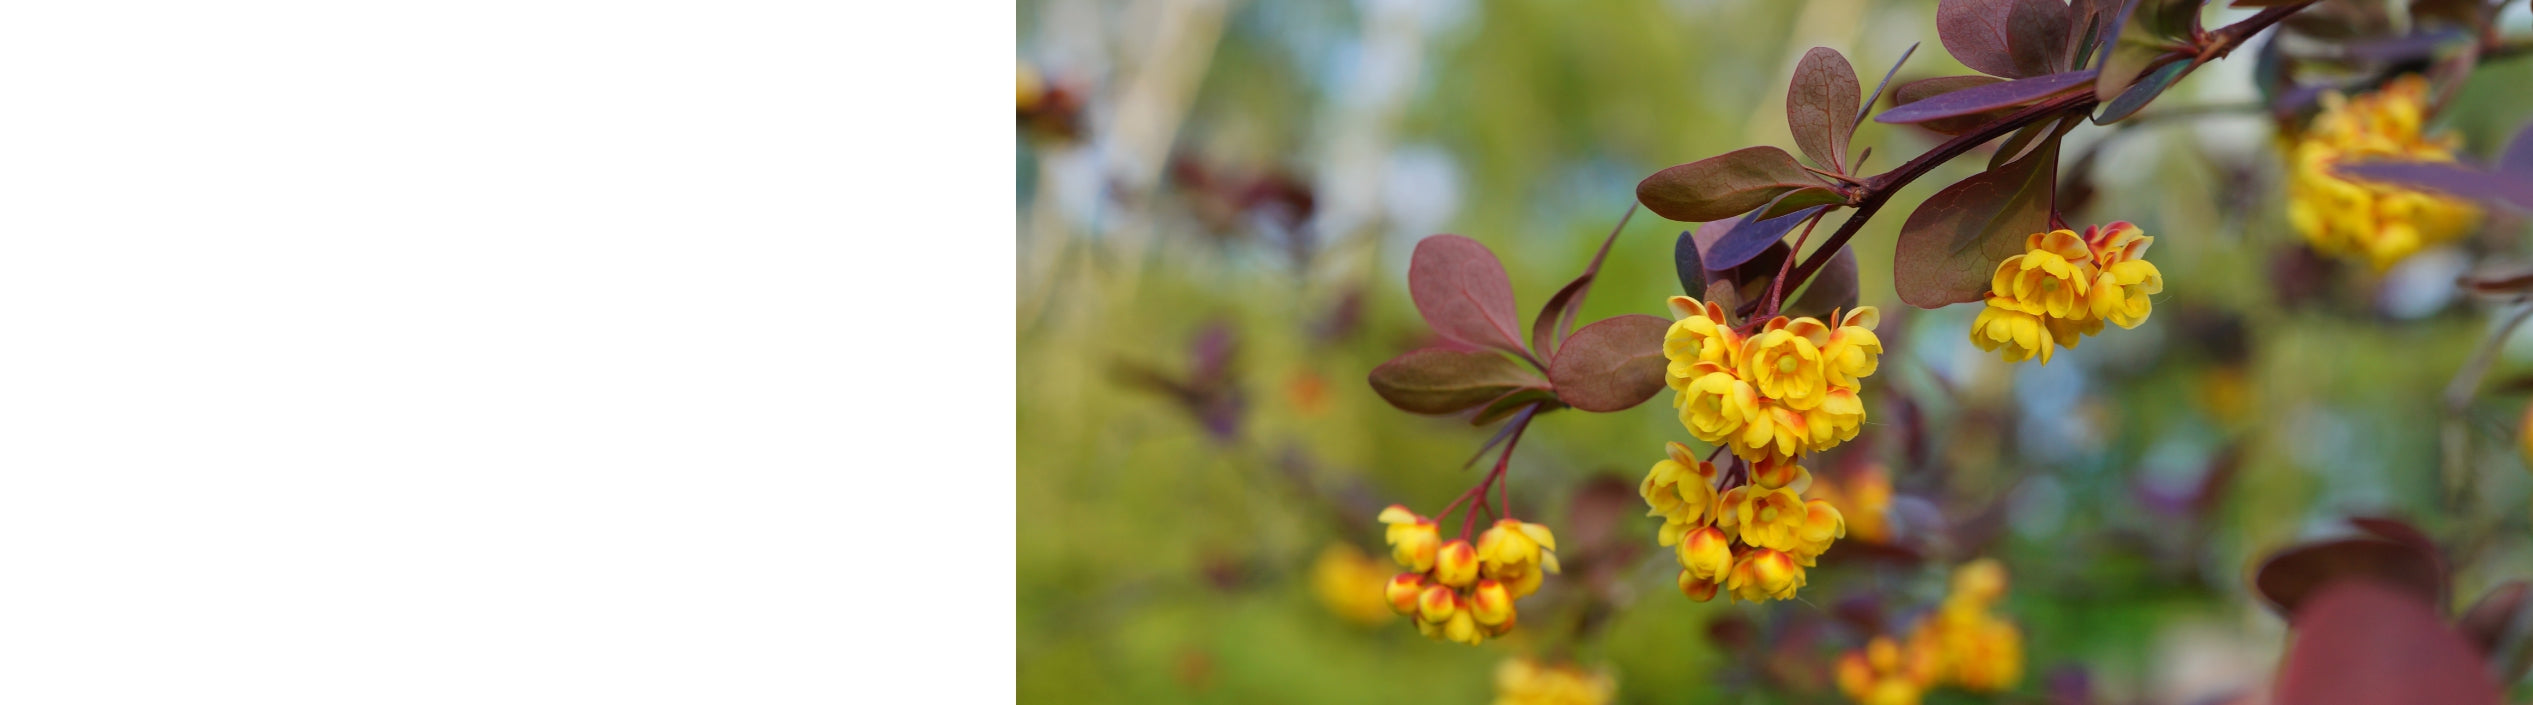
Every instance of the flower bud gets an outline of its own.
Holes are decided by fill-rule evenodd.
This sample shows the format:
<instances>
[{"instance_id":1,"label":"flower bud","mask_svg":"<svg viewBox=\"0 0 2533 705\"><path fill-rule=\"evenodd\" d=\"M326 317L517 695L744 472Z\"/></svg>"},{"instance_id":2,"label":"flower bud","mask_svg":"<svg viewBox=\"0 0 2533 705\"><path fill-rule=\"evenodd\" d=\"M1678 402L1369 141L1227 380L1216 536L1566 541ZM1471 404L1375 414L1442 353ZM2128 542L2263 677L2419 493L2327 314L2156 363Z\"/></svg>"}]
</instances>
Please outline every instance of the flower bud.
<instances>
[{"instance_id":1,"label":"flower bud","mask_svg":"<svg viewBox=\"0 0 2533 705\"><path fill-rule=\"evenodd\" d=\"M1714 527L1702 527L1687 534L1678 546L1678 558L1684 569L1684 574L1705 582L1714 582L1723 579L1731 568L1733 559L1730 549L1730 539L1720 530Z\"/></svg>"},{"instance_id":2,"label":"flower bud","mask_svg":"<svg viewBox=\"0 0 2533 705\"><path fill-rule=\"evenodd\" d=\"M1447 640L1470 645L1476 645L1482 643L1485 637L1471 615L1464 611L1452 616L1443 628L1444 636Z\"/></svg>"},{"instance_id":3,"label":"flower bud","mask_svg":"<svg viewBox=\"0 0 2533 705\"><path fill-rule=\"evenodd\" d=\"M1429 585L1418 598L1418 618L1425 622L1438 624L1448 621L1462 607L1462 601L1456 592L1442 585Z\"/></svg>"},{"instance_id":4,"label":"flower bud","mask_svg":"<svg viewBox=\"0 0 2533 705\"><path fill-rule=\"evenodd\" d=\"M1434 577L1441 584L1456 588L1469 586L1478 576L1479 564L1477 551L1465 540L1455 539L1441 546L1434 564Z\"/></svg>"},{"instance_id":5,"label":"flower bud","mask_svg":"<svg viewBox=\"0 0 2533 705\"><path fill-rule=\"evenodd\" d=\"M1963 565L1953 574L1952 589L1956 595L1981 605L1990 604L2003 596L2008 580L2002 565L1993 559L1982 558Z\"/></svg>"},{"instance_id":6,"label":"flower bud","mask_svg":"<svg viewBox=\"0 0 2533 705\"><path fill-rule=\"evenodd\" d=\"M1508 518L1497 521L1493 526L1482 533L1476 547L1477 553L1485 568L1491 572L1509 566L1527 566L1539 561L1540 544L1522 531L1523 522Z\"/></svg>"},{"instance_id":7,"label":"flower bud","mask_svg":"<svg viewBox=\"0 0 2533 705\"><path fill-rule=\"evenodd\" d=\"M1402 615L1414 615L1418 610L1418 598L1429 584L1422 573L1401 573L1394 576L1384 587L1384 596L1393 611Z\"/></svg>"},{"instance_id":8,"label":"flower bud","mask_svg":"<svg viewBox=\"0 0 2533 705\"><path fill-rule=\"evenodd\" d=\"M1514 612L1513 598L1502 584L1494 580L1480 580L1470 594L1469 611L1479 624L1491 626L1503 623L1513 618Z\"/></svg>"},{"instance_id":9,"label":"flower bud","mask_svg":"<svg viewBox=\"0 0 2533 705\"><path fill-rule=\"evenodd\" d=\"M1719 585L1716 581L1699 579L1693 576L1689 571L1684 569L1679 575L1678 584L1684 595L1697 602L1705 602L1710 600L1717 594Z\"/></svg>"}]
</instances>

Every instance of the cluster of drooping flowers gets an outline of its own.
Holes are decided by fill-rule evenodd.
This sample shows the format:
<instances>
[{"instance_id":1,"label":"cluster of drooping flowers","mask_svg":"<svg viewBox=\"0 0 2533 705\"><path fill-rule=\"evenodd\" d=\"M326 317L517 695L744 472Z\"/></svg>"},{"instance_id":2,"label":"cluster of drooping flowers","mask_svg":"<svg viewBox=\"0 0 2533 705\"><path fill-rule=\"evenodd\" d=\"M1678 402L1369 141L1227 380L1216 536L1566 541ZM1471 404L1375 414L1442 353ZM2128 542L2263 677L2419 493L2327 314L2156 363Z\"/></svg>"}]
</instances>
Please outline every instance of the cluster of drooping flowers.
<instances>
[{"instance_id":1,"label":"cluster of drooping flowers","mask_svg":"<svg viewBox=\"0 0 2533 705\"><path fill-rule=\"evenodd\" d=\"M2025 253L2008 257L1996 267L1984 306L1971 326L1970 338L1982 351L1999 351L2009 364L2037 357L2045 365L2056 348L2075 348L2083 336L2099 333L2106 322L2134 329L2151 315L2152 296L2163 291L2162 273L2143 257L2154 239L2125 221L2087 228L2082 235L2064 229L2028 235Z\"/></svg>"},{"instance_id":2,"label":"cluster of drooping flowers","mask_svg":"<svg viewBox=\"0 0 2533 705\"><path fill-rule=\"evenodd\" d=\"M2286 137L2289 163L2289 219L2306 240L2321 252L2364 259L2380 271L2428 246L2451 240L2467 232L2478 221L2479 211L2470 202L2429 192L2385 184L2347 180L2333 170L2339 165L2379 159L2452 162L2460 141L2453 135L2428 136L2423 130L2429 89L2425 80L2413 73L2395 79L2376 92L2349 99L2333 91L2322 96L2323 110L2306 128Z\"/></svg>"},{"instance_id":3,"label":"cluster of drooping flowers","mask_svg":"<svg viewBox=\"0 0 2533 705\"><path fill-rule=\"evenodd\" d=\"M1989 558L1962 565L1954 574L1950 593L1935 612L1917 622L1905 638L1905 646L1887 636L1875 636L1864 649L1846 652L1836 666L1837 685L1850 699L1865 705L1916 705L1926 690L1947 685L1973 692L1990 693L2012 689L2020 680L2023 667L2022 637L2016 625L1991 611L2005 593L2006 577L2002 566Z\"/></svg>"},{"instance_id":4,"label":"cluster of drooping flowers","mask_svg":"<svg viewBox=\"0 0 2533 705\"><path fill-rule=\"evenodd\" d=\"M1513 629L1517 617L1514 601L1538 591L1545 573L1559 572L1553 535L1545 526L1507 518L1496 521L1473 545L1464 537L1442 542L1436 521L1396 504L1382 510L1378 520L1388 525L1387 536L1395 561L1407 571L1394 575L1383 587L1382 595L1394 612L1412 617L1420 633L1433 638L1474 645Z\"/></svg>"},{"instance_id":5,"label":"cluster of drooping flowers","mask_svg":"<svg viewBox=\"0 0 2533 705\"><path fill-rule=\"evenodd\" d=\"M1583 669L1575 665L1566 663L1547 664L1528 658L1517 657L1501 661L1496 670L1496 705L1604 705L1612 701L1616 692L1616 682L1606 671Z\"/></svg>"},{"instance_id":6,"label":"cluster of drooping flowers","mask_svg":"<svg viewBox=\"0 0 2533 705\"><path fill-rule=\"evenodd\" d=\"M1882 345L1871 329L1878 324L1878 310L1863 306L1841 317L1833 313L1836 328L1810 317L1775 317L1748 334L1734 328L1720 305L1675 296L1670 303L1677 320L1666 333L1667 376L1682 425L1697 439L1730 449L1740 461L1729 476L1679 443L1667 444L1667 458L1652 466L1639 492L1663 524L1659 537L1662 545L1674 547L1681 567L1678 587L1691 598L1703 602L1721 591L1743 600L1789 599L1806 583L1806 569L1846 531L1844 518L1830 501L1802 498L1811 485L1811 473L1799 464L1803 457L1856 437L1866 413L1859 395L1862 379L1876 372Z\"/></svg>"}]
</instances>

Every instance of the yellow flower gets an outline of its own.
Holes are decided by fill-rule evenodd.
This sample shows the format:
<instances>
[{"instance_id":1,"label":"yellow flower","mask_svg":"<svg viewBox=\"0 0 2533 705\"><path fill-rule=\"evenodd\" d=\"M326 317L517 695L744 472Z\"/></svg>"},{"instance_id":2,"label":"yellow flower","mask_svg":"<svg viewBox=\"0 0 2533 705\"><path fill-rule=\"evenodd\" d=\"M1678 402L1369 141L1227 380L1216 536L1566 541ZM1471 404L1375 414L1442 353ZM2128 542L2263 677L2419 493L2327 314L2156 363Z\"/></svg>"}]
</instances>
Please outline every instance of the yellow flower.
<instances>
[{"instance_id":1,"label":"yellow flower","mask_svg":"<svg viewBox=\"0 0 2533 705\"><path fill-rule=\"evenodd\" d=\"M1388 525L1386 538L1391 547L1394 560L1409 571L1421 573L1433 567L1441 540L1435 520L1417 515L1402 505L1393 504L1379 513L1378 520Z\"/></svg>"},{"instance_id":2,"label":"yellow flower","mask_svg":"<svg viewBox=\"0 0 2533 705\"><path fill-rule=\"evenodd\" d=\"M1675 390L1683 389L1693 377L1692 370L1698 362L1709 362L1728 369L1738 369L1742 337L1733 331L1721 307L1684 296L1674 296L1668 302L1676 320L1666 332L1663 348L1669 362L1666 379Z\"/></svg>"},{"instance_id":3,"label":"yellow flower","mask_svg":"<svg viewBox=\"0 0 2533 705\"><path fill-rule=\"evenodd\" d=\"M2466 201L2393 185L2346 180L2333 170L2338 165L2384 159L2451 163L2460 141L2451 135L2429 137L2422 132L2428 84L2418 75L2403 75L2374 93L2350 99L2335 92L2323 95L2323 110L2303 131L2289 138L2289 220L2316 249L2331 254L2364 258L2380 271L2425 247L2461 237L2479 221L2479 210Z\"/></svg>"},{"instance_id":4,"label":"yellow flower","mask_svg":"<svg viewBox=\"0 0 2533 705\"><path fill-rule=\"evenodd\" d=\"M2011 688L2019 682L2023 660L2020 630L2010 622L1990 617L1977 622L1961 642L1953 660L1955 678L1964 689L1976 692L2000 692Z\"/></svg>"},{"instance_id":5,"label":"yellow flower","mask_svg":"<svg viewBox=\"0 0 2533 705\"><path fill-rule=\"evenodd\" d=\"M2003 295L2025 313L2056 318L2081 318L2088 315L2085 298L2094 277L2090 270L2092 256L2083 239L2071 230L2062 230L2028 235L2025 253L2009 257L1996 267L1991 283L1994 293Z\"/></svg>"},{"instance_id":6,"label":"yellow flower","mask_svg":"<svg viewBox=\"0 0 2533 705\"><path fill-rule=\"evenodd\" d=\"M1311 573L1313 591L1323 604L1341 617L1360 624L1375 625L1389 621L1391 607L1384 587L1389 579L1385 566L1353 546L1343 543L1333 543L1324 549L1314 563Z\"/></svg>"},{"instance_id":7,"label":"yellow flower","mask_svg":"<svg viewBox=\"0 0 2533 705\"><path fill-rule=\"evenodd\" d=\"M1797 537L1809 512L1798 494L1790 490L1761 488L1749 492L1733 508L1735 526L1743 543L1752 546L1783 551L1793 551L1799 543Z\"/></svg>"},{"instance_id":8,"label":"yellow flower","mask_svg":"<svg viewBox=\"0 0 2533 705\"><path fill-rule=\"evenodd\" d=\"M1541 524L1524 522L1508 518L1499 520L1489 529L1481 534L1477 549L1483 572L1489 577L1508 572L1535 568L1544 564L1555 573L1555 538L1548 528Z\"/></svg>"},{"instance_id":9,"label":"yellow flower","mask_svg":"<svg viewBox=\"0 0 2533 705\"><path fill-rule=\"evenodd\" d=\"M2151 295L2162 291L2163 281L2160 272L2152 263L2141 260L2119 262L2107 268L2098 275L2090 300L2090 309L2094 315L2125 328L2134 328L2151 314Z\"/></svg>"},{"instance_id":10,"label":"yellow flower","mask_svg":"<svg viewBox=\"0 0 2533 705\"><path fill-rule=\"evenodd\" d=\"M1795 532L1795 539L1792 551L1798 558L1807 562L1825 552L1836 539L1845 537L1846 531L1845 519L1839 510L1826 500L1815 498L1804 502L1805 512L1803 520Z\"/></svg>"},{"instance_id":11,"label":"yellow flower","mask_svg":"<svg viewBox=\"0 0 2533 705\"><path fill-rule=\"evenodd\" d=\"M1816 320L1807 317L1790 321L1783 316L1770 320L1764 329L1743 343L1741 373L1761 395L1796 410L1810 409L1818 405L1827 387L1819 346L1829 341L1829 330Z\"/></svg>"},{"instance_id":12,"label":"yellow flower","mask_svg":"<svg viewBox=\"0 0 2533 705\"><path fill-rule=\"evenodd\" d=\"M1759 398L1755 389L1732 372L1712 363L1699 363L1693 381L1676 396L1681 423L1695 437L1709 443L1725 443L1742 431L1752 418L1760 415Z\"/></svg>"},{"instance_id":13,"label":"yellow flower","mask_svg":"<svg viewBox=\"0 0 2533 705\"><path fill-rule=\"evenodd\" d=\"M1982 558L1965 564L1958 568L1952 577L1951 588L1953 595L1964 598L1983 608L2002 598L2007 586L2007 577L2002 564L1991 558Z\"/></svg>"},{"instance_id":14,"label":"yellow flower","mask_svg":"<svg viewBox=\"0 0 2533 705\"><path fill-rule=\"evenodd\" d=\"M1666 445L1668 458L1655 464L1640 487L1640 493L1652 508L1647 515L1664 517L1660 536L1661 545L1672 546L1682 533L1708 522L1715 495L1712 483L1718 471L1712 464L1696 459L1685 445L1674 442Z\"/></svg>"},{"instance_id":15,"label":"yellow flower","mask_svg":"<svg viewBox=\"0 0 2533 705\"><path fill-rule=\"evenodd\" d=\"M1393 576L1384 586L1384 597L1393 611L1401 615L1413 615L1417 613L1419 598L1431 585L1423 573L1400 573Z\"/></svg>"},{"instance_id":16,"label":"yellow flower","mask_svg":"<svg viewBox=\"0 0 2533 705\"><path fill-rule=\"evenodd\" d=\"M1862 378L1872 375L1878 368L1878 357L1883 351L1882 343L1872 329L1878 327L1879 313L1875 307L1864 306L1846 314L1838 327L1831 332L1827 342L1821 349L1826 381L1834 388L1857 389Z\"/></svg>"},{"instance_id":17,"label":"yellow flower","mask_svg":"<svg viewBox=\"0 0 2533 705\"><path fill-rule=\"evenodd\" d=\"M1766 489L1786 488L1798 494L1808 488L1811 478L1809 471L1797 464L1797 459L1783 456L1770 456L1750 463L1748 478L1752 483Z\"/></svg>"},{"instance_id":18,"label":"yellow flower","mask_svg":"<svg viewBox=\"0 0 2533 705\"><path fill-rule=\"evenodd\" d=\"M1608 673L1589 672L1567 664L1545 665L1527 658L1506 659L1497 667L1495 675L1497 694L1494 705L1605 705L1613 700L1616 690L1615 682Z\"/></svg>"},{"instance_id":19,"label":"yellow flower","mask_svg":"<svg viewBox=\"0 0 2533 705\"><path fill-rule=\"evenodd\" d=\"M1702 527L1688 533L1678 545L1678 559L1684 568L1683 581L1692 578L1700 581L1713 582L1723 580L1732 568L1733 558L1730 546L1731 539L1716 527Z\"/></svg>"},{"instance_id":20,"label":"yellow flower","mask_svg":"<svg viewBox=\"0 0 2533 705\"><path fill-rule=\"evenodd\" d=\"M1480 568L1478 554L1466 540L1456 538L1440 547L1433 569L1435 580L1443 585L1455 588L1465 588L1477 579Z\"/></svg>"},{"instance_id":21,"label":"yellow flower","mask_svg":"<svg viewBox=\"0 0 2533 705\"><path fill-rule=\"evenodd\" d=\"M1744 553L1731 571L1725 586L1738 599L1752 601L1764 601L1772 599L1790 599L1805 582L1804 570L1788 554L1766 548L1756 548Z\"/></svg>"},{"instance_id":22,"label":"yellow flower","mask_svg":"<svg viewBox=\"0 0 2533 705\"><path fill-rule=\"evenodd\" d=\"M1443 635L1446 640L1471 645L1481 644L1486 636L1476 622L1472 613L1466 610L1462 610L1452 615L1443 625Z\"/></svg>"},{"instance_id":23,"label":"yellow flower","mask_svg":"<svg viewBox=\"0 0 2533 705\"><path fill-rule=\"evenodd\" d=\"M1864 405L1854 389L1833 387L1826 395L1821 406L1805 413L1805 422L1810 434L1810 444L1815 451L1825 450L1857 436L1865 417Z\"/></svg>"},{"instance_id":24,"label":"yellow flower","mask_svg":"<svg viewBox=\"0 0 2533 705\"><path fill-rule=\"evenodd\" d=\"M2054 333L2041 317L2025 310L2025 306L2008 297L1992 292L1986 295L1986 303L1973 322L1970 333L1971 341L1983 351L1996 352L2001 350L2003 359L2009 363L2016 363L2037 357L2043 365L2047 364L2054 350Z\"/></svg>"},{"instance_id":25,"label":"yellow flower","mask_svg":"<svg viewBox=\"0 0 2533 705\"><path fill-rule=\"evenodd\" d=\"M1885 518L1891 499L1892 489L1886 471L1878 464L1868 464L1849 473L1843 481L1816 480L1810 494L1839 508L1849 533L1863 540L1874 543L1884 543L1889 540Z\"/></svg>"}]
</instances>

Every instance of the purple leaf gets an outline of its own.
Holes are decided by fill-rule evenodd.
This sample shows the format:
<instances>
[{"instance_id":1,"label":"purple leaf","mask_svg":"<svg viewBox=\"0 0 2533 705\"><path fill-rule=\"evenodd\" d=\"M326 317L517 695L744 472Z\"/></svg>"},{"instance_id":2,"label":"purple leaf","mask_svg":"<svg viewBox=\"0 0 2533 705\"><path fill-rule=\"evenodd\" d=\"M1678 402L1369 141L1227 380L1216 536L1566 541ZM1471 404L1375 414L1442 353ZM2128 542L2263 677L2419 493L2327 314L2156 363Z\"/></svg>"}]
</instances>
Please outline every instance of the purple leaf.
<instances>
[{"instance_id":1,"label":"purple leaf","mask_svg":"<svg viewBox=\"0 0 2533 705\"><path fill-rule=\"evenodd\" d=\"M1470 351L1439 348L1425 348L1407 352L1376 367L1369 375L1369 383L1383 399L1399 409L1419 414L1447 414L1478 407L1523 387L1545 387L1547 382L1506 356L1490 351Z\"/></svg>"},{"instance_id":2,"label":"purple leaf","mask_svg":"<svg viewBox=\"0 0 2533 705\"><path fill-rule=\"evenodd\" d=\"M2316 595L2307 610L2293 619L2294 635L2280 669L2274 701L2277 705L2405 705L2413 703L2439 703L2455 705L2494 705L2501 702L2498 688L2474 648L2428 605L2380 584L2361 580L2338 583Z\"/></svg>"},{"instance_id":3,"label":"purple leaf","mask_svg":"<svg viewBox=\"0 0 2533 705\"><path fill-rule=\"evenodd\" d=\"M1663 217L1682 222L1708 222L1745 214L1797 189L1822 187L1823 183L1809 174L1791 155L1776 147L1759 146L1741 149L1699 161L1667 168L1642 180L1637 189L1639 202Z\"/></svg>"},{"instance_id":4,"label":"purple leaf","mask_svg":"<svg viewBox=\"0 0 2533 705\"><path fill-rule=\"evenodd\" d=\"M1960 89L1896 107L1874 117L1875 121L1887 123L1915 123L1942 118L1955 117L2026 104L2089 85L2095 77L2095 71L2085 70L2046 75Z\"/></svg>"},{"instance_id":5,"label":"purple leaf","mask_svg":"<svg viewBox=\"0 0 2533 705\"><path fill-rule=\"evenodd\" d=\"M1412 299L1431 328L1444 337L1471 345L1496 348L1528 357L1520 332L1515 300L1506 271L1496 257L1484 245L1459 235L1434 235L1420 241L1412 254L1408 282Z\"/></svg>"},{"instance_id":6,"label":"purple leaf","mask_svg":"<svg viewBox=\"0 0 2533 705\"><path fill-rule=\"evenodd\" d=\"M1892 95L1895 106L1903 106L1937 96L1977 86L2001 83L2003 79L1982 75L1964 75L1922 79L1903 84L1893 89ZM1944 134L1957 134L1970 131L2012 112L2012 107L1965 116L1932 120L1919 123L1920 127Z\"/></svg>"},{"instance_id":7,"label":"purple leaf","mask_svg":"<svg viewBox=\"0 0 2533 705\"><path fill-rule=\"evenodd\" d=\"M1724 232L1716 236L1703 254L1706 268L1717 270L1734 267L1752 259L1772 245L1780 242L1784 236L1807 219L1824 211L1829 206L1814 206L1772 218L1753 220L1760 211L1753 211L1752 216L1706 224L1706 228L1725 227Z\"/></svg>"},{"instance_id":8,"label":"purple leaf","mask_svg":"<svg viewBox=\"0 0 2533 705\"><path fill-rule=\"evenodd\" d=\"M2161 66L2130 86L2116 98L2110 101L2094 119L2095 124L2109 124L2125 118L2146 105L2197 66L2196 62L2180 61Z\"/></svg>"},{"instance_id":9,"label":"purple leaf","mask_svg":"<svg viewBox=\"0 0 2533 705\"><path fill-rule=\"evenodd\" d=\"M2533 180L2533 123L2528 123L2515 134L2496 164L2497 171L2513 176Z\"/></svg>"},{"instance_id":10,"label":"purple leaf","mask_svg":"<svg viewBox=\"0 0 2533 705\"><path fill-rule=\"evenodd\" d=\"M1843 174L1849 170L1843 159L1856 125L1855 116L1859 111L1859 82L1850 63L1836 51L1825 47L1815 47L1807 52L1796 67L1786 100L1788 126L1800 150L1824 169Z\"/></svg>"},{"instance_id":11,"label":"purple leaf","mask_svg":"<svg viewBox=\"0 0 2533 705\"><path fill-rule=\"evenodd\" d=\"M2016 0L2006 15L2007 31L2007 46L2017 77L2042 75L2067 71L2070 65L2068 45L2071 10L2065 0Z\"/></svg>"},{"instance_id":12,"label":"purple leaf","mask_svg":"<svg viewBox=\"0 0 2533 705\"><path fill-rule=\"evenodd\" d=\"M1638 405L1665 387L1664 372L1668 362L1662 351L1663 339L1672 321L1651 315L1629 314L1599 321L1581 328L1562 346L1548 368L1558 398L1577 409L1598 412L1618 411Z\"/></svg>"},{"instance_id":13,"label":"purple leaf","mask_svg":"<svg viewBox=\"0 0 2533 705\"><path fill-rule=\"evenodd\" d=\"M1894 284L1904 302L1924 308L1979 301L1988 289L1995 266L2008 257L2023 252L2026 235L2049 230L2059 138L2053 135L2032 155L1962 180L1929 197L1904 223L1895 247Z\"/></svg>"},{"instance_id":14,"label":"purple leaf","mask_svg":"<svg viewBox=\"0 0 2533 705\"><path fill-rule=\"evenodd\" d=\"M2027 75L2020 72L2009 46L2009 16L2018 0L1939 0L1936 19L1939 39L1949 53L1965 66L1988 74L2012 78Z\"/></svg>"},{"instance_id":15,"label":"purple leaf","mask_svg":"<svg viewBox=\"0 0 2533 705\"><path fill-rule=\"evenodd\" d=\"M2486 172L2456 163L2438 162L2394 162L2387 161L2336 166L2335 171L2351 179L2388 183L2410 188L2437 191L2453 196L2486 202L2510 204L2522 209L2533 210L2533 177L2520 177L2512 173Z\"/></svg>"},{"instance_id":16,"label":"purple leaf","mask_svg":"<svg viewBox=\"0 0 2533 705\"><path fill-rule=\"evenodd\" d=\"M2330 584L2353 580L2365 580L2402 589L2423 604L2442 604L2446 590L2445 579L2434 556L2405 543L2371 538L2352 538L2298 546L2279 553L2261 564L2253 582L2259 594L2282 613L2295 616L2303 611L2309 600Z\"/></svg>"}]
</instances>

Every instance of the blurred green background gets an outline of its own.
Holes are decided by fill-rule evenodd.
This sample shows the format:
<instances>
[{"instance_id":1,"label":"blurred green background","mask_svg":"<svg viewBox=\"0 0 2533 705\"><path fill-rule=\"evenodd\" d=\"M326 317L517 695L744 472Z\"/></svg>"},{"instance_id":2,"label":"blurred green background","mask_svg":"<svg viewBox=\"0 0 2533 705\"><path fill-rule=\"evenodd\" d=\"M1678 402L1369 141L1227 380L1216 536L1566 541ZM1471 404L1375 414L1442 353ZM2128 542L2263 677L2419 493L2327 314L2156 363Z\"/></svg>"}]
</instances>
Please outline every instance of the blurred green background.
<instances>
[{"instance_id":1,"label":"blurred green background","mask_svg":"<svg viewBox=\"0 0 2533 705\"><path fill-rule=\"evenodd\" d=\"M1967 343L1972 307L1908 310L1890 291L1891 238L1916 202L1986 163L1973 154L1909 189L1857 238L1865 303L1882 306L1889 352L1868 387L1868 437L1826 464L1888 467L1910 535L1899 558L1834 547L1799 601L1759 605L1688 602L1639 504L1618 519L1619 533L1644 549L1591 589L1580 576L1552 576L1513 636L1475 648L1425 640L1406 624L1353 622L1314 591L1314 564L1338 544L1386 557L1371 512L1393 502L1431 513L1481 476L1460 466L1492 430L1390 409L1363 382L1369 369L1428 336L1403 287L1407 254L1418 237L1446 231L1478 238L1504 259L1522 305L1534 307L1576 274L1633 201L1634 182L1658 169L1756 143L1791 147L1783 125L1784 80L1809 46L1842 50L1869 86L1912 44L1922 43L1897 80L1966 73L1935 41L1932 0L1410 0L1222 2L1023 0L1017 49L1023 68L1079 108L1069 121L1023 121L1018 148L1019 691L1024 702L1478 702L1492 698L1495 663L1527 654L1608 669L1624 702L1837 702L1821 668L1866 635L1833 618L1846 606L1901 618L1938 600L1948 567L1983 554L2004 560L2015 581L2004 612L2025 630L2027 674L2000 702L2036 702L2057 688L2108 702L2188 702L2257 688L2273 668L2284 626L2244 585L2259 558L2294 541L2343 532L2350 514L2400 515L2456 547L2458 603L2532 569L2518 428L2533 375L2533 340L2508 344L2477 399L2452 416L2437 398L2491 328L2496 308L2455 294L2452 279L2480 259L2522 254L2523 221L2497 214L2476 240L2425 253L2384 274L2311 256L2285 222L2272 123L2257 111L2075 131L2067 150L2101 149L2085 173L2100 193L2071 222L2135 221L2158 240L2150 255L2168 279L2151 320L2136 330L2110 330L2047 365L2006 366ZM1513 506L1568 538L1576 499L1598 477L1628 491L1669 441L1691 441L1660 398L1620 414L1552 413L1537 421L1512 462ZM1662 311L1678 287L1668 256L1684 225L1639 212L1620 234L1583 318ZM2485 65L2441 122L2484 157L2533 111L2533 60ZM2249 57L2209 66L2149 109L2251 104ZM1935 144L1926 133L1867 122L1857 140L1878 173ZM2452 477L2439 433L2451 422L2469 436ZM1759 626L1757 643L1711 639L1720 621ZM1834 625L1803 640L1787 636L1806 621ZM1750 658L1757 651L1790 654L1779 667Z\"/></svg>"}]
</instances>

